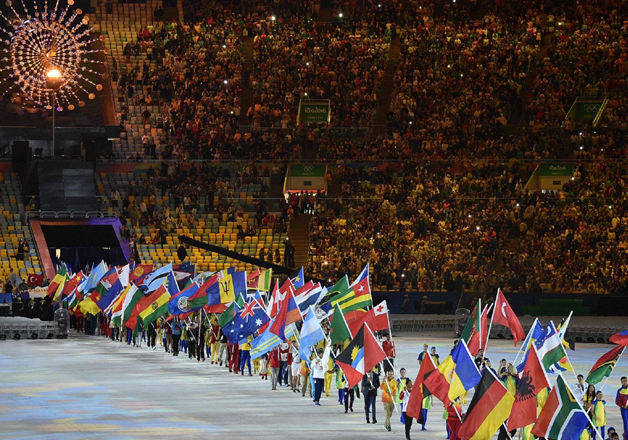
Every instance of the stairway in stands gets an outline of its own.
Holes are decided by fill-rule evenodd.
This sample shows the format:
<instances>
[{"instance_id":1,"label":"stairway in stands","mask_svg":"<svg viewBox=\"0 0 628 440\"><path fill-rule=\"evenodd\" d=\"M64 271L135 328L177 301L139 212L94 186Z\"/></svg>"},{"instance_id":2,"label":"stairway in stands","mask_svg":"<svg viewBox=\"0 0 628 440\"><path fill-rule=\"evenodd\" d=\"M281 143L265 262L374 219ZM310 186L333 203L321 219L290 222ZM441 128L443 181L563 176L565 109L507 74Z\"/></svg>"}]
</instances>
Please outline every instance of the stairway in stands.
<instances>
[{"instance_id":1,"label":"stairway in stands","mask_svg":"<svg viewBox=\"0 0 628 440\"><path fill-rule=\"evenodd\" d=\"M294 258L295 262L295 267L307 266L307 261L309 252L310 242L309 236L310 232L309 225L312 215L302 214L294 217L291 222L288 237L295 249L295 254Z\"/></svg>"},{"instance_id":2,"label":"stairway in stands","mask_svg":"<svg viewBox=\"0 0 628 440\"><path fill-rule=\"evenodd\" d=\"M394 76L397 63L400 55L401 43L397 34L390 44L389 54L381 84L379 102L374 119L371 134L376 136L381 135L385 135L386 131L387 114L390 107L392 94L394 87Z\"/></svg>"},{"instance_id":3,"label":"stairway in stands","mask_svg":"<svg viewBox=\"0 0 628 440\"><path fill-rule=\"evenodd\" d=\"M251 125L251 122L247 116L248 109L253 105L253 90L250 84L250 75L253 70L253 36L242 37L242 54L243 58L242 75L242 89L240 99L241 110L240 113L240 120L239 122L241 126L246 126Z\"/></svg>"}]
</instances>

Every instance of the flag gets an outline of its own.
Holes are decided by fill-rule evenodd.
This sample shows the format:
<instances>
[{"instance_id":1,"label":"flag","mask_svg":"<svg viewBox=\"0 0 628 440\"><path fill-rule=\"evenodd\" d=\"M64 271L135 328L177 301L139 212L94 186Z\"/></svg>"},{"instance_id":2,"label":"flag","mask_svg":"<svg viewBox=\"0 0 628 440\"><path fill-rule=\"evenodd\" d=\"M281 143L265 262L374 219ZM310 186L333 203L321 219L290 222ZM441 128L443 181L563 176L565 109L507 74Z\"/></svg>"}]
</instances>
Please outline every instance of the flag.
<instances>
[{"instance_id":1,"label":"flag","mask_svg":"<svg viewBox=\"0 0 628 440\"><path fill-rule=\"evenodd\" d=\"M463 440L487 440L491 439L508 417L514 402L514 398L492 372L490 369L485 369L478 387L468 408L466 416L462 425L458 432L458 437Z\"/></svg>"},{"instance_id":2,"label":"flag","mask_svg":"<svg viewBox=\"0 0 628 440\"><path fill-rule=\"evenodd\" d=\"M193 279L196 273L196 264L190 261L173 266L173 272L178 285L182 287L186 285L187 281Z\"/></svg>"},{"instance_id":3,"label":"flag","mask_svg":"<svg viewBox=\"0 0 628 440\"><path fill-rule=\"evenodd\" d=\"M304 271L302 266L299 270L291 274L289 277L292 283L297 289L303 286L305 282L304 277Z\"/></svg>"},{"instance_id":4,"label":"flag","mask_svg":"<svg viewBox=\"0 0 628 440\"><path fill-rule=\"evenodd\" d=\"M131 283L128 291L125 297L122 307L122 317L121 322L127 323L131 318L134 312L135 308L137 304L144 296L142 291L135 285ZM128 328L134 328L133 326Z\"/></svg>"},{"instance_id":5,"label":"flag","mask_svg":"<svg viewBox=\"0 0 628 440\"><path fill-rule=\"evenodd\" d=\"M99 282L108 270L107 264L102 261L94 267L93 267L88 277L79 286L79 288L83 294L90 293L96 288Z\"/></svg>"},{"instance_id":6,"label":"flag","mask_svg":"<svg viewBox=\"0 0 628 440\"><path fill-rule=\"evenodd\" d=\"M316 283L308 292L298 296L295 295L295 300L297 301L300 312L305 312L311 306L316 306L322 297L324 293L324 291L320 284L321 283Z\"/></svg>"},{"instance_id":7,"label":"flag","mask_svg":"<svg viewBox=\"0 0 628 440\"><path fill-rule=\"evenodd\" d=\"M376 306L354 320L348 321L348 323L351 333L356 333L365 321L373 331L378 331L389 330L390 326L388 313L387 302L384 300Z\"/></svg>"},{"instance_id":8,"label":"flag","mask_svg":"<svg viewBox=\"0 0 628 440\"><path fill-rule=\"evenodd\" d=\"M131 328L135 328L137 323L141 319L142 324L143 322L146 327L152 322L156 320L168 311L168 303L170 296L164 281L162 285L149 295L143 298L136 304L135 309L137 311L137 315L132 315L129 323ZM136 321L132 321L135 316Z\"/></svg>"},{"instance_id":9,"label":"flag","mask_svg":"<svg viewBox=\"0 0 628 440\"><path fill-rule=\"evenodd\" d=\"M232 343L236 342L253 334L257 331L270 320L264 309L258 300L259 294L250 301L244 303L240 306L236 304L234 318L222 330Z\"/></svg>"},{"instance_id":10,"label":"flag","mask_svg":"<svg viewBox=\"0 0 628 440\"><path fill-rule=\"evenodd\" d=\"M358 332L346 348L336 357L335 362L342 369L347 379L349 389L358 384L366 372L370 371L373 367L386 358L386 356L380 345L375 339L369 327L366 323Z\"/></svg>"},{"instance_id":11,"label":"flag","mask_svg":"<svg viewBox=\"0 0 628 440\"><path fill-rule=\"evenodd\" d=\"M550 371L550 367L557 363L567 356L566 352L562 343L562 341L551 320L538 341L536 341L535 345L538 351L539 357L546 371Z\"/></svg>"},{"instance_id":12,"label":"flag","mask_svg":"<svg viewBox=\"0 0 628 440\"><path fill-rule=\"evenodd\" d=\"M152 272L153 270L153 263L149 264L136 264L132 270L129 275L129 282L134 282L140 278Z\"/></svg>"},{"instance_id":13,"label":"flag","mask_svg":"<svg viewBox=\"0 0 628 440\"><path fill-rule=\"evenodd\" d=\"M348 290L340 294L340 297L336 300L332 300L332 305L339 303L343 312L347 313L352 311L372 306L371 288L370 290L368 271L369 267L368 263L361 274L349 288Z\"/></svg>"},{"instance_id":14,"label":"flag","mask_svg":"<svg viewBox=\"0 0 628 440\"><path fill-rule=\"evenodd\" d=\"M298 302L300 296L307 294L313 287L314 289L314 282L311 280L299 287L297 289L293 294L295 298Z\"/></svg>"},{"instance_id":15,"label":"flag","mask_svg":"<svg viewBox=\"0 0 628 440\"><path fill-rule=\"evenodd\" d=\"M270 291L270 288L272 280L272 269L270 269L260 273L258 280L258 285L257 283L256 289L260 291L266 292Z\"/></svg>"},{"instance_id":16,"label":"flag","mask_svg":"<svg viewBox=\"0 0 628 440\"><path fill-rule=\"evenodd\" d=\"M77 306L80 300L78 297L78 293L75 291L67 298L68 308L74 310Z\"/></svg>"},{"instance_id":17,"label":"flag","mask_svg":"<svg viewBox=\"0 0 628 440\"><path fill-rule=\"evenodd\" d=\"M349 283L347 275L344 275L335 285L328 289L328 293L324 296L320 302L321 304L325 304L334 302L333 306L339 297L344 292L350 288Z\"/></svg>"},{"instance_id":18,"label":"flag","mask_svg":"<svg viewBox=\"0 0 628 440\"><path fill-rule=\"evenodd\" d=\"M250 290L256 290L258 285L260 273L261 273L259 269L255 269L255 270L247 275L247 289Z\"/></svg>"},{"instance_id":19,"label":"flag","mask_svg":"<svg viewBox=\"0 0 628 440\"><path fill-rule=\"evenodd\" d=\"M27 284L30 286L41 286L43 283L44 279L44 275L42 274L36 274L32 273L28 275L27 280Z\"/></svg>"},{"instance_id":20,"label":"flag","mask_svg":"<svg viewBox=\"0 0 628 440\"><path fill-rule=\"evenodd\" d=\"M520 374L523 370L527 357L529 348L542 336L544 330L537 318L536 317L523 343L521 348L525 353L523 362L517 366L517 370Z\"/></svg>"},{"instance_id":21,"label":"flag","mask_svg":"<svg viewBox=\"0 0 628 440\"><path fill-rule=\"evenodd\" d=\"M119 327L120 327L122 323L123 307L126 297L133 287L130 283L124 290L115 302L113 308L112 307L111 321Z\"/></svg>"},{"instance_id":22,"label":"flag","mask_svg":"<svg viewBox=\"0 0 628 440\"><path fill-rule=\"evenodd\" d=\"M90 296L90 299L95 302L100 310L105 310L120 293L123 289L122 285L119 279L118 271L114 266L100 281Z\"/></svg>"},{"instance_id":23,"label":"flag","mask_svg":"<svg viewBox=\"0 0 628 440\"><path fill-rule=\"evenodd\" d=\"M560 373L557 378L556 384L551 391L532 431L535 436L558 440L565 440L578 439L587 425L588 420L582 408L566 384Z\"/></svg>"},{"instance_id":24,"label":"flag","mask_svg":"<svg viewBox=\"0 0 628 440\"><path fill-rule=\"evenodd\" d=\"M68 280L64 285L61 293L62 297L64 294L67 298L74 293L84 278L83 272L80 271Z\"/></svg>"},{"instance_id":25,"label":"flag","mask_svg":"<svg viewBox=\"0 0 628 440\"><path fill-rule=\"evenodd\" d=\"M310 307L302 326L300 336L300 343L299 352L301 359L306 360L310 358L310 347L325 339L325 335L322 330L318 319L314 311L313 307Z\"/></svg>"},{"instance_id":26,"label":"flag","mask_svg":"<svg viewBox=\"0 0 628 440\"><path fill-rule=\"evenodd\" d=\"M58 284L54 292L54 298L53 296L54 301L58 301L61 299L60 296L65 284L70 278L66 267L64 263L61 268L59 273L53 279L52 285L56 280ZM50 293L50 285L48 290Z\"/></svg>"},{"instance_id":27,"label":"flag","mask_svg":"<svg viewBox=\"0 0 628 440\"><path fill-rule=\"evenodd\" d=\"M481 375L464 341L460 341L454 349L451 355L451 359L454 365L451 375L448 397L451 402L468 390L476 386L481 381Z\"/></svg>"},{"instance_id":28,"label":"flag","mask_svg":"<svg viewBox=\"0 0 628 440\"><path fill-rule=\"evenodd\" d=\"M130 265L128 264L117 268L118 274L118 276L123 287L125 288L127 287L129 283L130 273Z\"/></svg>"},{"instance_id":29,"label":"flag","mask_svg":"<svg viewBox=\"0 0 628 440\"><path fill-rule=\"evenodd\" d=\"M270 325L256 338L251 343L251 358L254 359L260 357L274 348L282 342L285 336L284 332L285 328L285 316L279 316L280 314L270 321ZM276 325L278 319L284 319L283 323ZM279 332L281 336L278 335Z\"/></svg>"},{"instance_id":30,"label":"flag","mask_svg":"<svg viewBox=\"0 0 628 440\"><path fill-rule=\"evenodd\" d=\"M454 366L451 354L445 358L445 359L438 367L425 376L423 383L424 385L424 393L427 395L433 395L443 402L446 406L450 403L449 394L450 382ZM464 341L460 340L459 345Z\"/></svg>"},{"instance_id":31,"label":"flag","mask_svg":"<svg viewBox=\"0 0 628 440\"><path fill-rule=\"evenodd\" d=\"M609 342L624 346L628 346L628 330L625 330L614 335L609 338Z\"/></svg>"},{"instance_id":32,"label":"flag","mask_svg":"<svg viewBox=\"0 0 628 440\"><path fill-rule=\"evenodd\" d=\"M427 390L424 390L423 384L426 377L437 368L436 367L431 356L428 355L423 362L422 362L413 385L413 389L409 401L405 410L407 415L413 418L418 418L421 409L424 396L429 395Z\"/></svg>"},{"instance_id":33,"label":"flag","mask_svg":"<svg viewBox=\"0 0 628 440\"><path fill-rule=\"evenodd\" d=\"M339 343L351 338L351 333L348 326L343 313L340 308L338 304L334 305L334 312L331 320L330 327L329 335L332 345Z\"/></svg>"},{"instance_id":34,"label":"flag","mask_svg":"<svg viewBox=\"0 0 628 440\"><path fill-rule=\"evenodd\" d=\"M618 345L600 357L591 369L586 379L586 383L595 385L601 382L605 378L609 377L625 348L624 346Z\"/></svg>"},{"instance_id":35,"label":"flag","mask_svg":"<svg viewBox=\"0 0 628 440\"><path fill-rule=\"evenodd\" d=\"M498 324L508 327L512 333L515 347L519 340L523 340L525 338L525 334L519 320L506 299L501 289L498 289L495 305L492 317L492 322Z\"/></svg>"},{"instance_id":36,"label":"flag","mask_svg":"<svg viewBox=\"0 0 628 440\"><path fill-rule=\"evenodd\" d=\"M287 304L286 317L286 325L288 325L296 322L302 320L302 315L298 307L295 299L292 294L293 293L288 293L283 302Z\"/></svg>"},{"instance_id":37,"label":"flag","mask_svg":"<svg viewBox=\"0 0 628 440\"><path fill-rule=\"evenodd\" d=\"M517 389L514 403L508 423L508 429L509 431L529 425L536 422L537 418L537 395L544 389L550 386L549 382L544 369L541 364L535 347L531 346Z\"/></svg>"},{"instance_id":38,"label":"flag","mask_svg":"<svg viewBox=\"0 0 628 440\"><path fill-rule=\"evenodd\" d=\"M67 274L67 269L65 265L66 264L62 264L58 271L53 278L47 288L48 296L53 296L56 292L59 287L65 279L65 275Z\"/></svg>"},{"instance_id":39,"label":"flag","mask_svg":"<svg viewBox=\"0 0 628 440\"><path fill-rule=\"evenodd\" d=\"M169 273L172 272L173 263L168 263L168 264L156 269L152 272L144 276L141 280L137 279L138 287L142 289L142 290L153 291L160 287L162 282L162 279L168 276Z\"/></svg>"},{"instance_id":40,"label":"flag","mask_svg":"<svg viewBox=\"0 0 628 440\"><path fill-rule=\"evenodd\" d=\"M169 298L168 311L171 315L177 315L198 309L205 305L207 302L207 296L203 291L200 295L196 295L199 291L199 286L195 283L192 284L177 294Z\"/></svg>"},{"instance_id":41,"label":"flag","mask_svg":"<svg viewBox=\"0 0 628 440\"><path fill-rule=\"evenodd\" d=\"M489 307L485 306L481 314L482 315L478 314L479 318L479 323L476 319L474 331L467 344L470 352L473 356L477 355L480 349L483 349L486 345L488 338L488 317Z\"/></svg>"},{"instance_id":42,"label":"flag","mask_svg":"<svg viewBox=\"0 0 628 440\"><path fill-rule=\"evenodd\" d=\"M207 305L225 304L235 300L239 294L246 295L246 276L245 272L226 273L223 271L222 277L208 286L206 290L207 292Z\"/></svg>"},{"instance_id":43,"label":"flag","mask_svg":"<svg viewBox=\"0 0 628 440\"><path fill-rule=\"evenodd\" d=\"M235 317L236 309L237 306L234 301L234 303L230 304L224 312L222 312L218 318L218 325L222 328L223 328L229 324Z\"/></svg>"}]
</instances>

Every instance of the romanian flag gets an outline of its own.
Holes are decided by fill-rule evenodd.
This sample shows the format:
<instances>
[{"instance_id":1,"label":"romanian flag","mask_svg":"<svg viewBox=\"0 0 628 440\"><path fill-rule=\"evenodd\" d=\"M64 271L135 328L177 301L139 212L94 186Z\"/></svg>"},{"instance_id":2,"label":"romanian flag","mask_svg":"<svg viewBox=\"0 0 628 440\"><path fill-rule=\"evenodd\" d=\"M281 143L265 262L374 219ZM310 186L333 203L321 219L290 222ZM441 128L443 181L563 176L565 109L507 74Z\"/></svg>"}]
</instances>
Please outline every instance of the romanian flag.
<instances>
[{"instance_id":1,"label":"romanian flag","mask_svg":"<svg viewBox=\"0 0 628 440\"><path fill-rule=\"evenodd\" d=\"M586 379L586 383L595 385L601 382L605 378L609 377L619 359L623 353L625 347L618 345L602 356L598 360L592 368Z\"/></svg>"},{"instance_id":2,"label":"romanian flag","mask_svg":"<svg viewBox=\"0 0 628 440\"><path fill-rule=\"evenodd\" d=\"M514 402L514 398L508 391L502 383L489 369L485 369L478 387L468 408L466 416L458 433L458 437L463 440L487 440L491 439L508 417Z\"/></svg>"},{"instance_id":3,"label":"romanian flag","mask_svg":"<svg viewBox=\"0 0 628 440\"><path fill-rule=\"evenodd\" d=\"M137 314L132 316L130 321L127 323L127 327L131 328L135 328L139 319L147 326L152 322L156 320L164 314L168 312L168 306L170 295L165 284L164 283L148 296L140 300L135 307ZM135 316L135 321L132 320Z\"/></svg>"},{"instance_id":4,"label":"romanian flag","mask_svg":"<svg viewBox=\"0 0 628 440\"><path fill-rule=\"evenodd\" d=\"M588 419L582 408L569 389L561 375L557 377L556 384L550 393L548 398L542 410L532 431L535 436L551 439L578 439L588 424Z\"/></svg>"},{"instance_id":5,"label":"romanian flag","mask_svg":"<svg viewBox=\"0 0 628 440\"><path fill-rule=\"evenodd\" d=\"M386 358L385 353L374 337L369 327L365 324L358 332L346 348L335 359L336 364L341 368L347 379L349 389L350 388L360 383L364 374L371 370L373 367Z\"/></svg>"}]
</instances>

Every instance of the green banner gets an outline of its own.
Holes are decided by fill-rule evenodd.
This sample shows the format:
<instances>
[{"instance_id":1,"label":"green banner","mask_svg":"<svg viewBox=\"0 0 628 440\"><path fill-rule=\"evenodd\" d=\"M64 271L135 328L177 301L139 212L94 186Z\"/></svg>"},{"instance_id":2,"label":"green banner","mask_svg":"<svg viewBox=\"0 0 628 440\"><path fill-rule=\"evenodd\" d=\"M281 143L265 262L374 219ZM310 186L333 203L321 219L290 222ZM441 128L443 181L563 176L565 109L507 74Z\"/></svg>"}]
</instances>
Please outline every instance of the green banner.
<instances>
[{"instance_id":1,"label":"green banner","mask_svg":"<svg viewBox=\"0 0 628 440\"><path fill-rule=\"evenodd\" d=\"M328 100L315 101L311 100L300 100L297 118L297 123L329 123L330 119L330 101Z\"/></svg>"},{"instance_id":2,"label":"green banner","mask_svg":"<svg viewBox=\"0 0 628 440\"><path fill-rule=\"evenodd\" d=\"M561 176L570 176L574 173L575 165L573 164L541 164L540 173L540 177Z\"/></svg>"},{"instance_id":3,"label":"green banner","mask_svg":"<svg viewBox=\"0 0 628 440\"><path fill-rule=\"evenodd\" d=\"M326 165L322 164L292 164L290 166L289 177L325 177Z\"/></svg>"},{"instance_id":4,"label":"green banner","mask_svg":"<svg viewBox=\"0 0 628 440\"><path fill-rule=\"evenodd\" d=\"M593 121L596 117L602 106L603 101L591 102L593 101L581 101L576 103L576 119L583 121Z\"/></svg>"}]
</instances>

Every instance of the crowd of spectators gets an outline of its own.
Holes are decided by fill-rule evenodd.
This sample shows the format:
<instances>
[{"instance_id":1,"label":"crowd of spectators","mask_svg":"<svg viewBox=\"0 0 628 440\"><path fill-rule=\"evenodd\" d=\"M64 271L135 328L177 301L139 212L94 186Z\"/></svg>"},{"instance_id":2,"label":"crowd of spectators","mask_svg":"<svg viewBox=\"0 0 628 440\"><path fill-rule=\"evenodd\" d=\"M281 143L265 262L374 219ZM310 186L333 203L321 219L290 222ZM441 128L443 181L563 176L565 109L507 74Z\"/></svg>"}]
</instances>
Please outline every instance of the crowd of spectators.
<instances>
[{"instance_id":1,"label":"crowd of spectators","mask_svg":"<svg viewBox=\"0 0 628 440\"><path fill-rule=\"evenodd\" d=\"M528 192L523 189L533 169L527 163L485 164L435 163L407 163L400 167L351 168L339 167L339 177L342 181L342 197L321 200L311 225L311 244L308 271L316 276L333 279L345 273L355 276L368 260L373 267L372 282L390 289L459 290L485 292L498 287L519 291L617 293L628 288L628 258L625 249L628 245L628 206L620 195L624 193L626 173L621 163L582 164L577 170L572 181L559 192Z\"/></svg>"}]
</instances>

